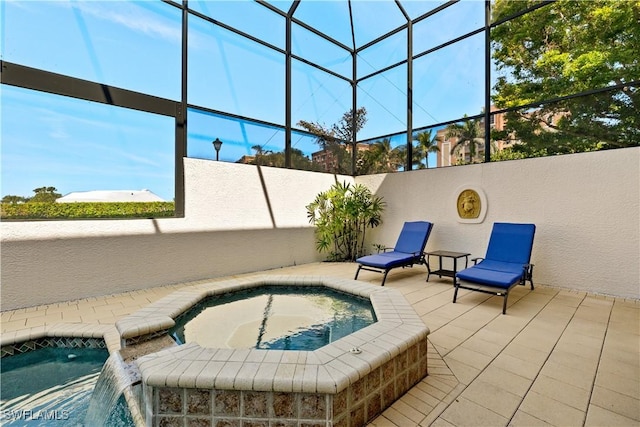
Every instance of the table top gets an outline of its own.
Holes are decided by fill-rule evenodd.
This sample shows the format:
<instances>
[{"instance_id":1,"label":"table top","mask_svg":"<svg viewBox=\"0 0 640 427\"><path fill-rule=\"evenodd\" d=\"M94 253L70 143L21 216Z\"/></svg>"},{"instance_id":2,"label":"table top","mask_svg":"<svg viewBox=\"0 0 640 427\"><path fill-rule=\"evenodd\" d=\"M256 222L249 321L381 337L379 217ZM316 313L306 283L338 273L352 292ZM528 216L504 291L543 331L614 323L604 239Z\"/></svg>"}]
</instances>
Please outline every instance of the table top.
<instances>
[{"instance_id":1,"label":"table top","mask_svg":"<svg viewBox=\"0 0 640 427\"><path fill-rule=\"evenodd\" d=\"M441 250L431 252L427 252L427 255L440 256L448 257L453 258L458 258L465 257L471 255L470 253L455 252L451 251Z\"/></svg>"}]
</instances>

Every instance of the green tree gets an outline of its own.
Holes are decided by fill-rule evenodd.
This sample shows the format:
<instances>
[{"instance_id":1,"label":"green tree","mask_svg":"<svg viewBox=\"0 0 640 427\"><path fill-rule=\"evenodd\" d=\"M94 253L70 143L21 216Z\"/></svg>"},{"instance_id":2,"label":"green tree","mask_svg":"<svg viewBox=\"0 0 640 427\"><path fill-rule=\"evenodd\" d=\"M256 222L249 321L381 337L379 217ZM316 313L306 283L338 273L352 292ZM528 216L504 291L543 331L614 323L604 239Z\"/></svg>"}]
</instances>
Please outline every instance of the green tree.
<instances>
[{"instance_id":1,"label":"green tree","mask_svg":"<svg viewBox=\"0 0 640 427\"><path fill-rule=\"evenodd\" d=\"M285 168L285 152L274 152L271 150L263 150L261 146L256 145L251 148L257 152L251 164L276 167ZM301 150L293 148L291 151L291 166L293 169L314 171L318 171L320 170L319 166L313 163Z\"/></svg>"},{"instance_id":2,"label":"green tree","mask_svg":"<svg viewBox=\"0 0 640 427\"><path fill-rule=\"evenodd\" d=\"M33 190L35 195L28 200L28 202L33 203L53 203L57 199L61 197L62 195L58 193L56 187L40 187Z\"/></svg>"},{"instance_id":3,"label":"green tree","mask_svg":"<svg viewBox=\"0 0 640 427\"><path fill-rule=\"evenodd\" d=\"M298 149L292 148L291 153L291 158L292 168L300 170L320 171L319 165L313 163L309 157L305 156L303 152Z\"/></svg>"},{"instance_id":4,"label":"green tree","mask_svg":"<svg viewBox=\"0 0 640 427\"><path fill-rule=\"evenodd\" d=\"M320 148L328 153L333 161L331 165L327 165L327 172L343 174L351 174L351 168L350 154L346 147L351 145L358 131L363 128L367 120L366 116L367 112L365 107L360 107L356 111L350 110L344 114L338 122L329 127L317 122L300 121L296 124L317 137L316 142ZM354 114L355 116L355 127L354 124Z\"/></svg>"},{"instance_id":5,"label":"green tree","mask_svg":"<svg viewBox=\"0 0 640 427\"><path fill-rule=\"evenodd\" d=\"M439 139L438 141L437 133L433 135L433 130L429 129L418 133L414 135L414 139L417 143L414 152L415 152L422 157L424 157L425 162L423 167L422 158L421 157L418 166L420 168L425 167L428 168L429 153L435 153L440 151L438 145Z\"/></svg>"},{"instance_id":6,"label":"green tree","mask_svg":"<svg viewBox=\"0 0 640 427\"><path fill-rule=\"evenodd\" d=\"M261 145L255 145L250 148L255 151L255 155L256 157L261 155L265 152L264 151Z\"/></svg>"},{"instance_id":7,"label":"green tree","mask_svg":"<svg viewBox=\"0 0 640 427\"><path fill-rule=\"evenodd\" d=\"M25 197L13 195L6 195L2 198L1 203L16 204L23 203L27 201Z\"/></svg>"},{"instance_id":8,"label":"green tree","mask_svg":"<svg viewBox=\"0 0 640 427\"><path fill-rule=\"evenodd\" d=\"M392 147L390 138L385 138L381 140L373 143L369 151L371 151L375 160L376 170L377 173L381 173L396 172L401 165L403 160L400 156L400 152Z\"/></svg>"},{"instance_id":9,"label":"green tree","mask_svg":"<svg viewBox=\"0 0 640 427\"><path fill-rule=\"evenodd\" d=\"M357 154L356 165L356 175L364 175L371 174L375 173L375 159L373 158L373 154L368 151L370 150L359 150Z\"/></svg>"},{"instance_id":10,"label":"green tree","mask_svg":"<svg viewBox=\"0 0 640 427\"><path fill-rule=\"evenodd\" d=\"M640 77L640 1L593 0L589 1L559 0L493 28L491 33L494 62L500 75L494 88L493 102L499 108L514 107L614 85L623 85L621 89L555 102L525 111L514 111L506 114L506 128L500 137L517 141L523 145L517 149L527 155L544 152L554 154L638 145L640 141L640 93L637 82ZM494 22L523 9L522 1L496 0L492 9Z\"/></svg>"},{"instance_id":11,"label":"green tree","mask_svg":"<svg viewBox=\"0 0 640 427\"><path fill-rule=\"evenodd\" d=\"M340 121L332 126L332 130L337 137L342 141L347 144L352 142L359 131L363 128L367 121L367 112L365 107L361 107L355 110L355 123L353 122L354 116L353 109L349 110L348 112L344 113Z\"/></svg>"},{"instance_id":12,"label":"green tree","mask_svg":"<svg viewBox=\"0 0 640 427\"><path fill-rule=\"evenodd\" d=\"M461 158L463 148L468 148L469 154L469 162L474 163L478 163L483 160L478 157L479 148L484 146L484 129L481 121L474 119L464 120L462 124L458 123L454 123L447 126L445 133L445 138L455 138L456 140L451 149L450 153ZM457 163L467 163L465 158Z\"/></svg>"},{"instance_id":13,"label":"green tree","mask_svg":"<svg viewBox=\"0 0 640 427\"><path fill-rule=\"evenodd\" d=\"M526 156L523 152L519 151L513 147L507 147L507 148L491 153L491 161L498 161L513 160L526 158Z\"/></svg>"},{"instance_id":14,"label":"green tree","mask_svg":"<svg viewBox=\"0 0 640 427\"><path fill-rule=\"evenodd\" d=\"M396 170L399 170L405 166L405 162L407 158L407 145L402 144L394 147L394 154L397 165ZM411 163L413 169L422 169L426 167L423 162L424 158L424 155L421 150L418 146L413 146Z\"/></svg>"},{"instance_id":15,"label":"green tree","mask_svg":"<svg viewBox=\"0 0 640 427\"><path fill-rule=\"evenodd\" d=\"M369 149L358 151L357 168L357 174L364 174L387 173L397 172L404 164L404 160L406 157L406 146L403 145L393 148L388 137L383 139L369 144Z\"/></svg>"}]
</instances>

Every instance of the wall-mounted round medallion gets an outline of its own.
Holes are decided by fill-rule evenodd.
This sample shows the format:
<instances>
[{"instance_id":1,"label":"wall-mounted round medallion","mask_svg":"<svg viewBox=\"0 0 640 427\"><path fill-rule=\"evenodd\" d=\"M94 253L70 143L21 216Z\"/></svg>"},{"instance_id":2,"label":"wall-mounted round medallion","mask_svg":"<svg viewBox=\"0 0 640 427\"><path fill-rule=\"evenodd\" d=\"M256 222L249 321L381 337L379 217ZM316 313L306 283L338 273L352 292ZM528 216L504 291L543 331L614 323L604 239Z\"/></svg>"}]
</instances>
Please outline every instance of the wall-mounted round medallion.
<instances>
[{"instance_id":1,"label":"wall-mounted round medallion","mask_svg":"<svg viewBox=\"0 0 640 427\"><path fill-rule=\"evenodd\" d=\"M481 209L481 202L480 197L476 191L472 189L464 189L458 196L457 205L457 209L459 217L465 219L475 219L479 217Z\"/></svg>"},{"instance_id":2,"label":"wall-mounted round medallion","mask_svg":"<svg viewBox=\"0 0 640 427\"><path fill-rule=\"evenodd\" d=\"M483 191L477 187L468 185L459 187L455 193L455 205L458 221L465 223L480 223L483 221L486 214L487 206L487 201Z\"/></svg>"}]
</instances>

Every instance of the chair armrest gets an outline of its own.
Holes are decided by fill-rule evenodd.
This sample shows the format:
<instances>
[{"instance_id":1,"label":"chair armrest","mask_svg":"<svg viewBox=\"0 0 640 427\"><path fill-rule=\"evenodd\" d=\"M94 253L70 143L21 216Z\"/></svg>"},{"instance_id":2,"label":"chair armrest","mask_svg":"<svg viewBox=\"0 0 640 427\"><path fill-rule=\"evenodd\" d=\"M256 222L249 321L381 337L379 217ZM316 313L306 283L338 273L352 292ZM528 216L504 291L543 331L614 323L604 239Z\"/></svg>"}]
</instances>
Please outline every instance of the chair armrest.
<instances>
[{"instance_id":1,"label":"chair armrest","mask_svg":"<svg viewBox=\"0 0 640 427\"><path fill-rule=\"evenodd\" d=\"M533 289L533 270L534 264L529 263L523 265L523 274L521 282L522 286L523 285L528 281L529 281L531 285L531 289Z\"/></svg>"},{"instance_id":2,"label":"chair armrest","mask_svg":"<svg viewBox=\"0 0 640 427\"><path fill-rule=\"evenodd\" d=\"M479 261L484 260L484 258L482 257L475 257L477 258L472 258L471 261L473 261L475 266L478 262Z\"/></svg>"},{"instance_id":3,"label":"chair armrest","mask_svg":"<svg viewBox=\"0 0 640 427\"><path fill-rule=\"evenodd\" d=\"M409 254L411 254L414 256L420 256L424 257L426 254L426 252L418 251L414 252ZM394 248L384 247L383 250L383 252L392 251L396 249Z\"/></svg>"}]
</instances>

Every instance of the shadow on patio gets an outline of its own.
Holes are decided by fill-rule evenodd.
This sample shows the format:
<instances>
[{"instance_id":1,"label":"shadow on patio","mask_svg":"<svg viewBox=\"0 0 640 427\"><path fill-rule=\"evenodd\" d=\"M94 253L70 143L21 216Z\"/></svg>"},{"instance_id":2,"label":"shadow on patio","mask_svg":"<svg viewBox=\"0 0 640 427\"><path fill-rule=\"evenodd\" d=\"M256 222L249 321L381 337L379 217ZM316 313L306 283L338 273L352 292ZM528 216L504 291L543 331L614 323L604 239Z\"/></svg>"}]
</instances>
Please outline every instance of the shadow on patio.
<instances>
[{"instance_id":1,"label":"shadow on patio","mask_svg":"<svg viewBox=\"0 0 640 427\"><path fill-rule=\"evenodd\" d=\"M426 284L426 270L421 266L391 272L386 285L402 292L431 331L429 338L429 375L372 422L372 426L505 426L510 425L603 426L637 426L640 420L640 305L638 301L592 295L540 286L531 292L527 287L516 287L510 295L507 315L501 315L501 298L463 290L457 303L453 305L451 279L432 279ZM31 333L47 325L66 323L113 325L116 320L189 283L108 296L2 312L2 334L4 339ZM356 268L354 263L314 263L268 271L264 274L320 275L352 278ZM366 272L359 279L379 285L380 275Z\"/></svg>"}]
</instances>

